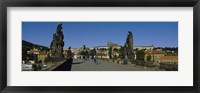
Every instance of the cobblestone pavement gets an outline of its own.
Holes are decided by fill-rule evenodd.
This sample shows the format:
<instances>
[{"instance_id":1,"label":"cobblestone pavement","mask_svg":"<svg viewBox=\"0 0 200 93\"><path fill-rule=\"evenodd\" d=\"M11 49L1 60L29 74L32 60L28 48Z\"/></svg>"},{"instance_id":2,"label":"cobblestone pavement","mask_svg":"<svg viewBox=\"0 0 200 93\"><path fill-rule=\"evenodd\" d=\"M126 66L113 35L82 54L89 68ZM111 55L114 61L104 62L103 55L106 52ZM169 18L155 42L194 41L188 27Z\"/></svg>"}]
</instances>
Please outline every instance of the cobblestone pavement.
<instances>
[{"instance_id":1,"label":"cobblestone pavement","mask_svg":"<svg viewBox=\"0 0 200 93\"><path fill-rule=\"evenodd\" d=\"M77 59L79 60L74 60L73 62L72 69L70 70L75 71L148 71L152 70L148 68L139 67L128 65L117 64L115 63L109 62L105 62L101 60L97 60L97 63L93 62L93 60L83 61L85 60Z\"/></svg>"}]
</instances>

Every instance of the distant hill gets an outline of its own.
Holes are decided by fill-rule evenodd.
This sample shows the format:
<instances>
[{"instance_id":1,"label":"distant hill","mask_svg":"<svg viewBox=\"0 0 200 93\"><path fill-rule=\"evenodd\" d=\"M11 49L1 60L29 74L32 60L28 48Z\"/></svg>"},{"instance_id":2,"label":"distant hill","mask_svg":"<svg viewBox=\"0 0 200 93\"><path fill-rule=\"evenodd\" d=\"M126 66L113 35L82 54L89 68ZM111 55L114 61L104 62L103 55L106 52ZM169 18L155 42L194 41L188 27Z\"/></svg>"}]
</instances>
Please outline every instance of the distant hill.
<instances>
[{"instance_id":1,"label":"distant hill","mask_svg":"<svg viewBox=\"0 0 200 93\"><path fill-rule=\"evenodd\" d=\"M41 50L49 50L49 48L45 46L34 44L30 42L23 40L22 41L22 47L26 47L32 49L34 48L32 47L34 47Z\"/></svg>"},{"instance_id":2,"label":"distant hill","mask_svg":"<svg viewBox=\"0 0 200 93\"><path fill-rule=\"evenodd\" d=\"M34 48L39 49L43 51L45 50L49 50L49 48L45 46L34 44L30 42L23 40L22 41L22 59L24 59L27 55L27 51L29 51L29 50Z\"/></svg>"}]
</instances>

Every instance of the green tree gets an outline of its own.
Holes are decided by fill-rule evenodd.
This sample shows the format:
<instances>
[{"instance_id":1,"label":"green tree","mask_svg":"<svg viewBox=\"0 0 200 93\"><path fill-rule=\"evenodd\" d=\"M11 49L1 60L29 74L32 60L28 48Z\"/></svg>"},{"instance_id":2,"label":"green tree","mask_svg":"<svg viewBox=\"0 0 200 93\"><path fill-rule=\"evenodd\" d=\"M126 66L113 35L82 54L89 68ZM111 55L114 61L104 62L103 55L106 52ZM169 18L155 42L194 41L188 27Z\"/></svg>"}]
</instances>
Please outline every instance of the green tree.
<instances>
[{"instance_id":1,"label":"green tree","mask_svg":"<svg viewBox=\"0 0 200 93\"><path fill-rule=\"evenodd\" d=\"M101 48L99 49L101 53L100 52L101 55L101 59L103 55L102 55L105 50L106 52L105 48Z\"/></svg>"},{"instance_id":2,"label":"green tree","mask_svg":"<svg viewBox=\"0 0 200 93\"><path fill-rule=\"evenodd\" d=\"M85 51L81 51L77 54L82 55L86 55L86 52Z\"/></svg>"},{"instance_id":3,"label":"green tree","mask_svg":"<svg viewBox=\"0 0 200 93\"><path fill-rule=\"evenodd\" d=\"M122 45L121 48L119 50L119 57L122 59L124 59L124 47Z\"/></svg>"},{"instance_id":4,"label":"green tree","mask_svg":"<svg viewBox=\"0 0 200 93\"><path fill-rule=\"evenodd\" d=\"M113 49L114 55L114 59L117 59L118 57L119 56L115 55L119 53L119 49L115 48Z\"/></svg>"},{"instance_id":5,"label":"green tree","mask_svg":"<svg viewBox=\"0 0 200 93\"><path fill-rule=\"evenodd\" d=\"M144 60L144 54L145 56L144 51L144 49L140 50L136 50L136 54L137 58L135 59L140 60Z\"/></svg>"},{"instance_id":6,"label":"green tree","mask_svg":"<svg viewBox=\"0 0 200 93\"><path fill-rule=\"evenodd\" d=\"M147 57L147 61L151 61L151 55L148 55Z\"/></svg>"},{"instance_id":7,"label":"green tree","mask_svg":"<svg viewBox=\"0 0 200 93\"><path fill-rule=\"evenodd\" d=\"M94 49L90 51L90 55L93 56L97 55L96 54L96 49L94 47Z\"/></svg>"},{"instance_id":8,"label":"green tree","mask_svg":"<svg viewBox=\"0 0 200 93\"><path fill-rule=\"evenodd\" d=\"M108 54L109 52L109 58L112 59L112 46L110 46L109 50Z\"/></svg>"}]
</instances>

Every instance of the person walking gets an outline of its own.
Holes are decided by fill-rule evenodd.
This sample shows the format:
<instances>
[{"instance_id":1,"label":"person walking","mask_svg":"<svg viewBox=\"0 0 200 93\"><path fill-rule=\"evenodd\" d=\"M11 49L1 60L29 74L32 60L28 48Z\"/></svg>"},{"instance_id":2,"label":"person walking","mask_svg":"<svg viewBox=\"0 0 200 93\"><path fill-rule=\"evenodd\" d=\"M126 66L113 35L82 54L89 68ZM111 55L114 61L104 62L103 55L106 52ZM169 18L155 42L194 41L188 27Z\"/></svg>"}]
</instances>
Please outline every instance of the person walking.
<instances>
[{"instance_id":1,"label":"person walking","mask_svg":"<svg viewBox=\"0 0 200 93\"><path fill-rule=\"evenodd\" d=\"M96 64L98 64L98 62L96 58L96 56L93 57L93 62Z\"/></svg>"}]
</instances>

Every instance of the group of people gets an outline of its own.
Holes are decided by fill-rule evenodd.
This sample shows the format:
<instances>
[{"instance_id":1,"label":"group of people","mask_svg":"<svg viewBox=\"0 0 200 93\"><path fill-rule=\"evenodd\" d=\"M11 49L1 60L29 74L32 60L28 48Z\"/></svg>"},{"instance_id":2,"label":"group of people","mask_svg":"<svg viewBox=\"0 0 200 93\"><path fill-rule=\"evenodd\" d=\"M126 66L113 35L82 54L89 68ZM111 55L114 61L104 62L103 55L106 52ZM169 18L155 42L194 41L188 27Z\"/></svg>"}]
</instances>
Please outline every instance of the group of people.
<instances>
[{"instance_id":1,"label":"group of people","mask_svg":"<svg viewBox=\"0 0 200 93\"><path fill-rule=\"evenodd\" d=\"M95 64L98 64L96 57L97 56L91 56L91 58ZM83 56L84 63L85 62L90 59L89 58L89 57Z\"/></svg>"},{"instance_id":2,"label":"group of people","mask_svg":"<svg viewBox=\"0 0 200 93\"><path fill-rule=\"evenodd\" d=\"M73 61L73 54L71 50L71 47L69 47L67 53L67 61L69 65L70 63L69 69L71 69ZM96 56L92 56L91 59L92 59L94 64L99 64L97 61ZM88 60L89 60L89 56L83 56L84 62Z\"/></svg>"}]
</instances>

